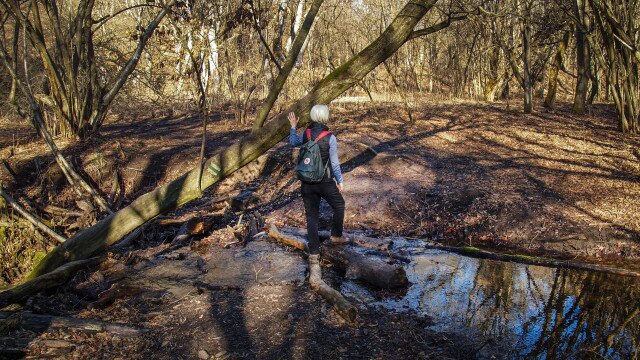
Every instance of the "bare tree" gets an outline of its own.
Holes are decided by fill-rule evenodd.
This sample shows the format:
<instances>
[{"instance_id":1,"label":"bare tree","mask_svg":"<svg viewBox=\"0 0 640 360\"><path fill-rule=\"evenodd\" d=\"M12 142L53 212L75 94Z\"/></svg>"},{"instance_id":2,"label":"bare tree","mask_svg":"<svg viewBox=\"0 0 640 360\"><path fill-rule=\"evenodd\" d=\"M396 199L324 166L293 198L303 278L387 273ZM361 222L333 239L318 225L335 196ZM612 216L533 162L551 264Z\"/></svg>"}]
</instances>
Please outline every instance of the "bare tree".
<instances>
[{"instance_id":1,"label":"bare tree","mask_svg":"<svg viewBox=\"0 0 640 360\"><path fill-rule=\"evenodd\" d=\"M109 74L102 73L98 66L94 46L94 32L113 16L97 20L92 17L95 4L94 0L80 0L70 17L61 15L57 0L32 0L28 1L0 0L0 7L26 35L45 73L46 81L42 91L26 86L23 91L29 92L29 97L37 101L32 105L45 106L53 111L57 120L63 122L74 136L85 138L102 125L109 107L114 99L138 64L144 48L154 31L166 14L170 5L162 6L146 27L139 30L137 46L126 62L113 79L103 81ZM28 52L14 53L6 47L2 47L9 65L21 56L32 61ZM12 77L19 77L15 70L5 66Z\"/></svg>"},{"instance_id":2,"label":"bare tree","mask_svg":"<svg viewBox=\"0 0 640 360\"><path fill-rule=\"evenodd\" d=\"M110 17L96 21L92 16L95 1L91 0L81 0L70 18L61 15L57 1L26 1L0 0L0 8L5 13L3 23L11 19L15 26L10 38L12 46L7 46L7 37L2 26L2 43L0 47L0 59L13 82L10 99L21 116L29 120L50 149L68 181L79 195L87 194L106 212L112 212L107 202L78 172L61 154L46 125L43 107L53 110L57 120L63 122L74 136L85 138L100 127L112 102L138 64L142 52L154 30L167 13L167 6L161 9L141 33L135 50L115 78L109 83L100 80L103 75L98 68L94 51L93 38L96 27L104 24ZM39 92L30 80L30 64L33 60L30 49L35 53L45 74L44 90ZM26 103L26 108L16 97L16 88L21 92ZM23 37L22 51L17 47L21 30ZM23 64L23 74L19 70L19 63ZM32 49L27 47L27 37Z\"/></svg>"},{"instance_id":3,"label":"bare tree","mask_svg":"<svg viewBox=\"0 0 640 360\"><path fill-rule=\"evenodd\" d=\"M619 126L622 132L636 133L640 131L638 119L640 111L639 97L640 79L639 69L640 65L640 46L638 42L640 19L640 9L637 1L627 0L615 2L604 0L591 0L590 4L593 11L600 37L602 52L598 49L598 53L595 58L607 72L608 81L611 85L611 92L619 117ZM592 39L592 48L598 48L598 44Z\"/></svg>"}]
</instances>

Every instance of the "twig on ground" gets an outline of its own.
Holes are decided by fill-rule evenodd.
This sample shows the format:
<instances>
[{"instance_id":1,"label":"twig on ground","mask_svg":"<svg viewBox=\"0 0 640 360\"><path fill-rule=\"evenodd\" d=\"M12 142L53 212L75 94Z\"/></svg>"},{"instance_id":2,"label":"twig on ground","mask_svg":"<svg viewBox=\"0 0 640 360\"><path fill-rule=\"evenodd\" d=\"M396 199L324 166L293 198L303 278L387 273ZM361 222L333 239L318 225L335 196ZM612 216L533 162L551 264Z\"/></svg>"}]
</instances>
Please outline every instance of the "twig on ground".
<instances>
[{"instance_id":1,"label":"twig on ground","mask_svg":"<svg viewBox=\"0 0 640 360\"><path fill-rule=\"evenodd\" d=\"M6 192L2 186L0 186L0 195L20 214L26 219L39 229L57 241L57 242L62 243L66 241L66 238L60 235L54 231L46 225L39 219L34 215L29 212L18 203Z\"/></svg>"}]
</instances>

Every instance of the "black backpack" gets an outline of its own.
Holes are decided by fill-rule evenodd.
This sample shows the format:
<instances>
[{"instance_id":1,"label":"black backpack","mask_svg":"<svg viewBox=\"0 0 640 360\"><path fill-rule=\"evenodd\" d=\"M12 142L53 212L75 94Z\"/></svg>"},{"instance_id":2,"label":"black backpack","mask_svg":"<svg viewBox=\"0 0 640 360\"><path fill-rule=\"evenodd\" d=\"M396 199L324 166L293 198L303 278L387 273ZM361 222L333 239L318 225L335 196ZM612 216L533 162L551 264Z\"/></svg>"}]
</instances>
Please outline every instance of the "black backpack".
<instances>
[{"instance_id":1,"label":"black backpack","mask_svg":"<svg viewBox=\"0 0 640 360\"><path fill-rule=\"evenodd\" d=\"M315 140L312 140L311 129L306 129L306 135L309 140L300 147L296 168L295 168L298 179L305 182L312 183L316 183L322 181L330 159L327 159L327 163L323 164L318 141L332 133L328 131L322 131Z\"/></svg>"}]
</instances>

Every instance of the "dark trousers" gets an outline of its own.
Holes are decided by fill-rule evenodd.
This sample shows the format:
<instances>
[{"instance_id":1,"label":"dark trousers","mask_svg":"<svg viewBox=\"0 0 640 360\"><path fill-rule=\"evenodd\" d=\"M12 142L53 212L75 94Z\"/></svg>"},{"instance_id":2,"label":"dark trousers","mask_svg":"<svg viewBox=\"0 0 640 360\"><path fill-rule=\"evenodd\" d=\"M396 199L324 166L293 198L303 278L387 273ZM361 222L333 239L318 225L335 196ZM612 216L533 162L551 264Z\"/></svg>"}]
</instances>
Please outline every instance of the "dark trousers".
<instances>
[{"instance_id":1,"label":"dark trousers","mask_svg":"<svg viewBox=\"0 0 640 360\"><path fill-rule=\"evenodd\" d=\"M342 236L344 219L345 202L334 181L328 181L315 184L303 183L301 187L302 196L305 208L309 247L310 254L318 254L320 244L318 234L318 228L320 200L324 198L333 209L333 216L331 234L333 236Z\"/></svg>"}]
</instances>

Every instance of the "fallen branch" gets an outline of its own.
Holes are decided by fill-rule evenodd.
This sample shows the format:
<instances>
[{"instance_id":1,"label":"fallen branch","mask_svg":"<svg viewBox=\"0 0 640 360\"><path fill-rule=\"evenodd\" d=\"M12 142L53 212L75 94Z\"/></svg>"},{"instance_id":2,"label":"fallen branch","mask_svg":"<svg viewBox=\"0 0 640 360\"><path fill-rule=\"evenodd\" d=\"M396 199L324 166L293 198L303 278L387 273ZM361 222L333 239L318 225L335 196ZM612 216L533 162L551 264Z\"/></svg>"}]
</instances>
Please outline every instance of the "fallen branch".
<instances>
[{"instance_id":1,"label":"fallen branch","mask_svg":"<svg viewBox=\"0 0 640 360\"><path fill-rule=\"evenodd\" d=\"M354 321L357 315L357 310L351 303L344 298L340 292L332 288L323 281L321 277L321 272L320 265L317 260L310 257L309 262L310 275L309 278L310 287L320 295L333 306L336 311L346 320L350 322Z\"/></svg>"},{"instance_id":2,"label":"fallen branch","mask_svg":"<svg viewBox=\"0 0 640 360\"><path fill-rule=\"evenodd\" d=\"M568 261L541 258L532 256L505 254L496 253L472 247L453 247L434 244L428 244L426 248L446 251L472 257L490 259L520 263L524 264L551 267L593 271L609 273L611 274L625 276L640 277L640 272L625 269Z\"/></svg>"},{"instance_id":3,"label":"fallen branch","mask_svg":"<svg viewBox=\"0 0 640 360\"><path fill-rule=\"evenodd\" d=\"M335 246L330 245L325 242L320 248L320 253L323 258L345 272L347 278L355 280L360 280L376 287L389 289L406 287L409 283L403 266L388 263L376 256L368 256L359 252L352 247L347 245ZM275 225L271 224L266 230L267 234L273 239L284 244L288 245L303 251L307 251L307 242L299 229L284 229L281 232Z\"/></svg>"},{"instance_id":4,"label":"fallen branch","mask_svg":"<svg viewBox=\"0 0 640 360\"><path fill-rule=\"evenodd\" d=\"M356 309L343 297L341 293L327 285L321 278L321 271L318 261L312 261L310 257L309 262L310 275L309 280L311 288L315 291L334 307L339 314L348 321L352 322L357 315ZM299 237L295 236L288 236L281 233L275 225L271 224L266 230L267 235L275 240L303 251L306 251L307 247L306 241Z\"/></svg>"},{"instance_id":5,"label":"fallen branch","mask_svg":"<svg viewBox=\"0 0 640 360\"><path fill-rule=\"evenodd\" d=\"M0 327L5 329L18 328L34 331L43 331L49 329L73 330L91 332L106 332L122 336L138 336L144 334L148 330L134 328L121 324L108 322L97 320L34 314L29 312L10 312L0 311Z\"/></svg>"},{"instance_id":6,"label":"fallen branch","mask_svg":"<svg viewBox=\"0 0 640 360\"><path fill-rule=\"evenodd\" d=\"M89 259L81 260L68 263L58 268L53 271L30 280L24 283L4 291L0 293L0 309L14 303L18 303L26 299L32 295L38 292L56 287L66 283L76 272L84 268L94 266L100 263L101 257L95 257Z\"/></svg>"},{"instance_id":7,"label":"fallen branch","mask_svg":"<svg viewBox=\"0 0 640 360\"><path fill-rule=\"evenodd\" d=\"M24 208L18 203L6 192L2 186L0 186L0 195L20 214L26 219L39 229L60 243L64 243L66 240L66 238L60 235L47 226L39 219Z\"/></svg>"},{"instance_id":8,"label":"fallen branch","mask_svg":"<svg viewBox=\"0 0 640 360\"><path fill-rule=\"evenodd\" d=\"M353 245L360 247L368 248L381 251L389 251L393 245L393 241L389 240L369 237L360 234L344 233L343 236ZM286 227L282 230L288 234L305 239L307 234L306 230L295 228ZM330 238L330 231L321 230L318 234L321 240L326 240Z\"/></svg>"}]
</instances>

